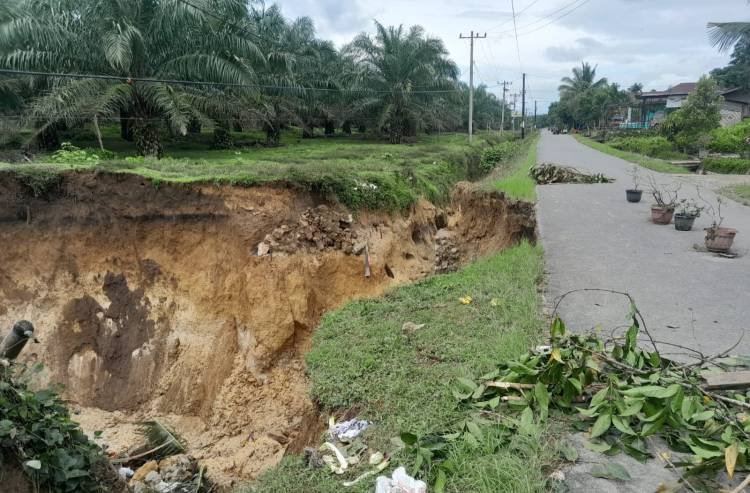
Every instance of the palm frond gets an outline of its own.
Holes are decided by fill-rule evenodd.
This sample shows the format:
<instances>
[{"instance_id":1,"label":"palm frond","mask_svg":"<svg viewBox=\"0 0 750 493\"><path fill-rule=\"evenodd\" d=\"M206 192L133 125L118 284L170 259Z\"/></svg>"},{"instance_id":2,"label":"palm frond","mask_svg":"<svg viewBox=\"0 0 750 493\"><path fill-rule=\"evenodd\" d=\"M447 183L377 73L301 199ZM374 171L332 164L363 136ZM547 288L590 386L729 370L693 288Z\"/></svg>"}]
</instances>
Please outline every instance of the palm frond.
<instances>
[{"instance_id":1,"label":"palm frond","mask_svg":"<svg viewBox=\"0 0 750 493\"><path fill-rule=\"evenodd\" d=\"M147 445L150 453L149 458L160 460L171 455L181 454L185 452L185 447L177 436L164 425L158 421L154 420L140 423L139 432L147 441Z\"/></svg>"},{"instance_id":2,"label":"palm frond","mask_svg":"<svg viewBox=\"0 0 750 493\"><path fill-rule=\"evenodd\" d=\"M709 38L713 46L717 47L721 51L727 51L739 41L744 38L750 39L750 22L726 22L722 23L708 23Z\"/></svg>"}]
</instances>

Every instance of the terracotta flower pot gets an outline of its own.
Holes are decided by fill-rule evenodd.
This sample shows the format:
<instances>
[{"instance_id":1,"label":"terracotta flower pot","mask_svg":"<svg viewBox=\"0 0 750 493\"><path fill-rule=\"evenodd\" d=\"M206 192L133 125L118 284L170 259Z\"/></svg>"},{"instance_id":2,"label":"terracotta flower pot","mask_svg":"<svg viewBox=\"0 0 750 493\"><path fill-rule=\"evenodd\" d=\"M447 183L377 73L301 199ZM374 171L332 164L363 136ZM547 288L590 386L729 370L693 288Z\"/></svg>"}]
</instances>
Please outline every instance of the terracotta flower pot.
<instances>
[{"instance_id":1,"label":"terracotta flower pot","mask_svg":"<svg viewBox=\"0 0 750 493\"><path fill-rule=\"evenodd\" d=\"M727 253L730 249L737 232L737 230L730 228L719 227L717 228L707 228L706 230L705 244L707 249L712 252Z\"/></svg>"},{"instance_id":2,"label":"terracotta flower pot","mask_svg":"<svg viewBox=\"0 0 750 493\"><path fill-rule=\"evenodd\" d=\"M652 205L651 209L652 217L652 221L656 224L665 225L669 224L672 220L674 209L660 206L656 205Z\"/></svg>"}]
</instances>

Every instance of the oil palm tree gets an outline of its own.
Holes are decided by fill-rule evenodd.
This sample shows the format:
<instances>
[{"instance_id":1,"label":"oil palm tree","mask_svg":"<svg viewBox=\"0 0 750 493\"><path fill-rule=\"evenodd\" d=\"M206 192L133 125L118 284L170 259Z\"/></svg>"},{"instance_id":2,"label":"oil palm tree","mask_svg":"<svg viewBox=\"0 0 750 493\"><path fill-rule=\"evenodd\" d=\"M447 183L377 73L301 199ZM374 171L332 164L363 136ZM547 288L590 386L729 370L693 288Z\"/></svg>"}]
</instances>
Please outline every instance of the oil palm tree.
<instances>
[{"instance_id":1,"label":"oil palm tree","mask_svg":"<svg viewBox=\"0 0 750 493\"><path fill-rule=\"evenodd\" d=\"M593 67L586 62L582 62L581 67L576 67L572 69L573 77L565 77L561 79L561 84L558 89L559 89L561 97L573 97L581 94L591 89L598 89L607 86L607 78L602 78L596 81L596 66Z\"/></svg>"},{"instance_id":2,"label":"oil palm tree","mask_svg":"<svg viewBox=\"0 0 750 493\"><path fill-rule=\"evenodd\" d=\"M726 22L722 23L709 23L708 26L710 39L713 45L717 47L721 51L727 51L739 41L743 39L750 39L750 22Z\"/></svg>"},{"instance_id":3,"label":"oil palm tree","mask_svg":"<svg viewBox=\"0 0 750 493\"><path fill-rule=\"evenodd\" d=\"M401 143L404 136L413 135L427 124L430 113L430 106L437 93L425 91L455 90L458 73L457 66L447 56L447 51L442 40L426 36L422 27L414 26L407 31L402 27L386 27L376 21L376 35L361 34L343 51L359 68L351 86L362 93L356 104L360 110L373 117L377 127L387 130L392 143Z\"/></svg>"},{"instance_id":4,"label":"oil palm tree","mask_svg":"<svg viewBox=\"0 0 750 493\"><path fill-rule=\"evenodd\" d=\"M73 124L87 117L121 115L134 124L137 150L141 155L160 156L162 151L158 129L165 120L175 132L184 134L189 120L194 114L190 105L189 91L183 84L160 82L143 82L135 79L161 79L240 84L255 82L254 64L264 57L249 36L207 14L208 9L196 8L177 0L20 0L0 29L0 64L17 69L65 73L102 74L119 78L114 80L86 78L44 77L49 91L31 102L28 109L30 120L44 121L43 129L62 122ZM236 0L213 0L210 11L220 18L245 18L247 14L245 4Z\"/></svg>"}]
</instances>

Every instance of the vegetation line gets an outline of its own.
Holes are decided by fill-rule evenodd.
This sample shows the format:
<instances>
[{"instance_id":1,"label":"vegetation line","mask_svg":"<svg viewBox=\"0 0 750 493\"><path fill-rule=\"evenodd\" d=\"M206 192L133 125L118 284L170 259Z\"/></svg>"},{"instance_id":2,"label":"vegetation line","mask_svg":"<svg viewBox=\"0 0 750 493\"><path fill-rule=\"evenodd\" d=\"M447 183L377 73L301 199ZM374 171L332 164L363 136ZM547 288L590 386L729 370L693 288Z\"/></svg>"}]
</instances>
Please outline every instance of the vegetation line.
<instances>
[{"instance_id":1,"label":"vegetation line","mask_svg":"<svg viewBox=\"0 0 750 493\"><path fill-rule=\"evenodd\" d=\"M664 160L653 158L638 154L616 149L606 144L600 143L576 133L574 136L578 142L604 153L637 164L641 166L662 173L683 174L687 172L681 167L675 166Z\"/></svg>"},{"instance_id":2,"label":"vegetation line","mask_svg":"<svg viewBox=\"0 0 750 493\"><path fill-rule=\"evenodd\" d=\"M515 159L510 167L511 172L506 176L498 180L491 182L491 188L503 191L508 197L521 200L526 200L532 202L536 200L536 184L533 179L529 176L529 170L536 164L537 158L537 146L540 134L536 134L524 143L523 152Z\"/></svg>"}]
</instances>

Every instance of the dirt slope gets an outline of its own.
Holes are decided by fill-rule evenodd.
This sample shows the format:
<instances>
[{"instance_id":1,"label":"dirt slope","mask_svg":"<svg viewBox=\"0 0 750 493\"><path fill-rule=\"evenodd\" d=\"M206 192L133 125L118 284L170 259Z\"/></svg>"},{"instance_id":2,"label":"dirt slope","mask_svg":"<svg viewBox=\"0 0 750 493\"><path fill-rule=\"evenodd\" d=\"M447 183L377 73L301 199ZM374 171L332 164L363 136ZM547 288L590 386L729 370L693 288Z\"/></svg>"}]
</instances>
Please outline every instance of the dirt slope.
<instances>
[{"instance_id":1,"label":"dirt slope","mask_svg":"<svg viewBox=\"0 0 750 493\"><path fill-rule=\"evenodd\" d=\"M422 201L405 217L366 212L354 217L347 210L285 186L245 188L227 186L154 184L135 175L71 174L40 187L10 173L0 175L0 328L24 317L36 325L41 343L27 348L26 359L45 363L48 380L66 384L65 396L80 409L79 419L88 430L105 429L104 440L119 451L133 444L132 422L156 416L171 424L189 443L191 453L208 465L211 476L221 482L253 477L279 460L287 450L298 449L318 432L319 413L309 398L303 358L313 329L323 313L353 298L378 295L393 285L413 281L507 246L523 237L534 238L533 208L529 204L507 201L502 195L477 193L466 184L458 186L452 204L442 210ZM372 268L370 277L364 276L366 251Z\"/></svg>"}]
</instances>

